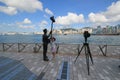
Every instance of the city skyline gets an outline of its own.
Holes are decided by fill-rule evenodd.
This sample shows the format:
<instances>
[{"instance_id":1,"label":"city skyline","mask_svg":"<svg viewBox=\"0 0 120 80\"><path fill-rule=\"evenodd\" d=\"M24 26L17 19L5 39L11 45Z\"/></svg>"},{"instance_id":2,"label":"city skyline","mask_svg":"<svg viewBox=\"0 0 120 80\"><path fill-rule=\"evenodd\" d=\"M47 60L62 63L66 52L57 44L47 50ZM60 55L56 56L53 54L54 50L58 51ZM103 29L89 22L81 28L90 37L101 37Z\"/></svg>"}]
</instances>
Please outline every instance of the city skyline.
<instances>
[{"instance_id":1,"label":"city skyline","mask_svg":"<svg viewBox=\"0 0 120 80\"><path fill-rule=\"evenodd\" d=\"M97 28L86 27L78 29L72 28L58 29L60 30L56 29L58 30L53 29L53 34L66 34L64 35L71 34L83 34L85 30L86 31L87 31L92 34L97 35L120 35L120 24L119 24L115 26L111 26L107 25L106 27L97 26ZM30 35L39 34L39 35L44 33L42 32L6 32L4 33L0 33L0 35Z\"/></svg>"},{"instance_id":2,"label":"city skyline","mask_svg":"<svg viewBox=\"0 0 120 80\"><path fill-rule=\"evenodd\" d=\"M80 28L90 26L95 27L98 25L104 26L109 25L114 25L119 24L120 20L120 0L88 0L90 1L84 0L65 0L67 1L61 0L51 0L53 1L45 0L0 0L0 32L40 32L45 28L50 29L51 23L50 19L49 18L54 15L56 21L54 24L54 29L66 28L70 27L75 28Z\"/></svg>"}]
</instances>

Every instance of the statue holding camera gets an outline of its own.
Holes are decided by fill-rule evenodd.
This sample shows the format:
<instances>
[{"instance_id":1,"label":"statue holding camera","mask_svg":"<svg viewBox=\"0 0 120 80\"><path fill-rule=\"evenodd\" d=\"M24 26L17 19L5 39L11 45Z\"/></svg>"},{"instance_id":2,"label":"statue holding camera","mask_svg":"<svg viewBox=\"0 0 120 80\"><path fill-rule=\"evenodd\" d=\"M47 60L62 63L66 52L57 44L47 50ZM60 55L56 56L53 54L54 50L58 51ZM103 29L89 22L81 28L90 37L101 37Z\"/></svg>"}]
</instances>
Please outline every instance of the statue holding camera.
<instances>
[{"instance_id":1,"label":"statue holding camera","mask_svg":"<svg viewBox=\"0 0 120 80\"><path fill-rule=\"evenodd\" d=\"M54 16L50 17L51 22L52 20L51 26L51 30L48 36L47 33L47 29L44 29L43 32L44 33L42 37L43 45L43 60L45 61L49 61L48 57L47 56L47 52L48 44L50 43L50 39L48 38L52 38L52 32L53 24L55 21Z\"/></svg>"},{"instance_id":2,"label":"statue holding camera","mask_svg":"<svg viewBox=\"0 0 120 80\"><path fill-rule=\"evenodd\" d=\"M49 38L52 32L51 30L48 36L47 33L47 29L44 29L43 31L44 33L42 37L43 45L43 60L45 61L49 61L49 60L47 56L47 52L48 44L50 43L50 39Z\"/></svg>"}]
</instances>

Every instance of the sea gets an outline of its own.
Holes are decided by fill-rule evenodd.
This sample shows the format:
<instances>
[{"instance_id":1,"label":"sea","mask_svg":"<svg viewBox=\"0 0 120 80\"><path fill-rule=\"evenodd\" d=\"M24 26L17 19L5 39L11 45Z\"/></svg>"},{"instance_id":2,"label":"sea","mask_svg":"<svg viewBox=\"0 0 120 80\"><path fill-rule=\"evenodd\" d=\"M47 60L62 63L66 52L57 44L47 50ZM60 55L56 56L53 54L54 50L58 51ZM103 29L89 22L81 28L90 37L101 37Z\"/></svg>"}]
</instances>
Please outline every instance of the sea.
<instances>
[{"instance_id":1,"label":"sea","mask_svg":"<svg viewBox=\"0 0 120 80\"><path fill-rule=\"evenodd\" d=\"M0 35L0 43L42 43L42 35ZM101 44L116 45L120 45L120 35L90 35L92 36L88 37L87 42L91 44ZM69 34L65 35L63 34L59 35L57 34L53 34L53 35L56 39L56 43L72 44L80 44L84 43L84 38L82 34Z\"/></svg>"}]
</instances>

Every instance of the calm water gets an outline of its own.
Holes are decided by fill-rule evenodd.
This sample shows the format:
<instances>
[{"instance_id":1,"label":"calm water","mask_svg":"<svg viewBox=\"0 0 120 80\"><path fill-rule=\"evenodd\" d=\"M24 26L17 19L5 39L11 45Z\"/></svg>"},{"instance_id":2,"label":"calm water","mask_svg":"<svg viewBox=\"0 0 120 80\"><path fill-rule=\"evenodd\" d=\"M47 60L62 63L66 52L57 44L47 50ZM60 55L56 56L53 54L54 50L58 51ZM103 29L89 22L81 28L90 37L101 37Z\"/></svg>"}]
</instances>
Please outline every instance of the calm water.
<instances>
[{"instance_id":1,"label":"calm water","mask_svg":"<svg viewBox=\"0 0 120 80\"><path fill-rule=\"evenodd\" d=\"M2 42L9 43L42 43L42 35L0 35L0 43L4 43ZM112 35L108 36L103 35L105 36L92 35L88 38L88 42L92 44L105 44L116 45L120 45L120 34L119 36L117 35L115 36L113 35L111 36ZM84 38L83 35L75 34L71 34L73 35L54 35L56 38L56 42L63 43L74 43L72 44L77 43L83 43L84 42Z\"/></svg>"}]
</instances>

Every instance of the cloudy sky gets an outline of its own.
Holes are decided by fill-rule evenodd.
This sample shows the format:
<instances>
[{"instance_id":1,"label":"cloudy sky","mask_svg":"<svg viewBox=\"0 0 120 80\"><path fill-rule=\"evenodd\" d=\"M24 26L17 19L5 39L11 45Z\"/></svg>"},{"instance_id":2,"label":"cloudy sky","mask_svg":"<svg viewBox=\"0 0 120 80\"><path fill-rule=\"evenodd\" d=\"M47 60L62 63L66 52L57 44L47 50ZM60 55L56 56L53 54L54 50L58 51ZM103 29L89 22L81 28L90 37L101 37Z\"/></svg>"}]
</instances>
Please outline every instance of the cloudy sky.
<instances>
[{"instance_id":1,"label":"cloudy sky","mask_svg":"<svg viewBox=\"0 0 120 80\"><path fill-rule=\"evenodd\" d=\"M109 25L113 25L120 24L120 0L0 0L0 32L36 32L41 31L45 28L50 29L51 23L50 19L49 18L54 15L56 21L54 24L54 28L57 29L71 27L76 28L89 27L87 26L95 27L98 25L104 26Z\"/></svg>"}]
</instances>

